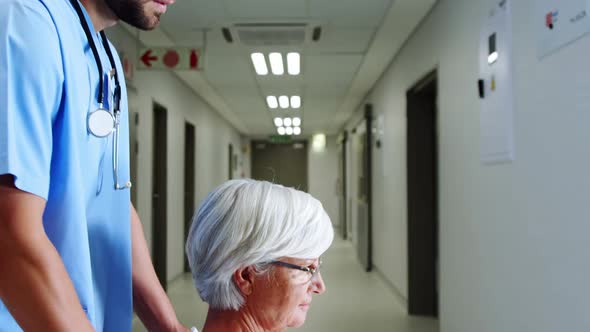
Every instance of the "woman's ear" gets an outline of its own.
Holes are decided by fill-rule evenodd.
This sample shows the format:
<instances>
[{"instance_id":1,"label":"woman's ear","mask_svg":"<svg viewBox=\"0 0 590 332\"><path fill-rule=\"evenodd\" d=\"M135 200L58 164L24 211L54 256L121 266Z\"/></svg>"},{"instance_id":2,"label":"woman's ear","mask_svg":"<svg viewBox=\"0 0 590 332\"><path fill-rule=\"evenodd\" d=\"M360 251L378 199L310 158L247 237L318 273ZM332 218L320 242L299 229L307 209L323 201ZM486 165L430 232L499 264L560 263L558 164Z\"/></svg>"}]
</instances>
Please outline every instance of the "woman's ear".
<instances>
[{"instance_id":1,"label":"woman's ear","mask_svg":"<svg viewBox=\"0 0 590 332\"><path fill-rule=\"evenodd\" d=\"M250 295L252 293L255 274L251 267L245 267L239 269L235 271L233 276L235 284L244 296Z\"/></svg>"}]
</instances>

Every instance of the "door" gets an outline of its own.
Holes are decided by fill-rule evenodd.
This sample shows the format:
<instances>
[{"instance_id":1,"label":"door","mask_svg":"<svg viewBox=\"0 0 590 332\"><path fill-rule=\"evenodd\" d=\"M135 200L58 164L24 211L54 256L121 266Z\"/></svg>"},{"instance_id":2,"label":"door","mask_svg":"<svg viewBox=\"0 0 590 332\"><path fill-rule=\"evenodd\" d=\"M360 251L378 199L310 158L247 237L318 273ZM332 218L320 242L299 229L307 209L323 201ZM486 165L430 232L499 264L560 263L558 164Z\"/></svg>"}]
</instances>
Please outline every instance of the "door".
<instances>
[{"instance_id":1,"label":"door","mask_svg":"<svg viewBox=\"0 0 590 332\"><path fill-rule=\"evenodd\" d=\"M353 242L355 241L354 226L355 218L354 209L355 203L354 194L356 191L355 185L356 181L354 181L355 177L355 165L354 161L355 155L354 151L355 143L355 138L354 131L351 131L348 137L347 143L344 148L345 152L345 165L346 171L345 175L346 181L346 226L347 240Z\"/></svg>"},{"instance_id":2,"label":"door","mask_svg":"<svg viewBox=\"0 0 590 332\"><path fill-rule=\"evenodd\" d=\"M409 313L413 315L432 316L436 317L438 312L438 196L437 119L436 102L437 94L436 73L433 73L407 92L407 132L408 220L408 253Z\"/></svg>"},{"instance_id":3,"label":"door","mask_svg":"<svg viewBox=\"0 0 590 332\"><path fill-rule=\"evenodd\" d=\"M234 162L233 153L233 146L234 145L230 144L228 146L228 178L229 180L233 179L233 160Z\"/></svg>"},{"instance_id":4,"label":"door","mask_svg":"<svg viewBox=\"0 0 590 332\"><path fill-rule=\"evenodd\" d=\"M187 122L185 125L185 145L184 188L184 247L186 247L186 242L194 212L195 192L195 126ZM184 253L185 257L184 262L184 272L190 272L190 268L186 254Z\"/></svg>"},{"instance_id":5,"label":"door","mask_svg":"<svg viewBox=\"0 0 590 332\"><path fill-rule=\"evenodd\" d=\"M161 105L154 103L153 108L154 123L153 130L153 177L152 200L152 247L153 264L158 278L164 289L167 289L167 169L166 165L167 161L167 110Z\"/></svg>"},{"instance_id":6,"label":"door","mask_svg":"<svg viewBox=\"0 0 590 332\"><path fill-rule=\"evenodd\" d=\"M308 192L308 163L307 142L298 142L287 144L275 144L264 141L252 141L252 178L258 180L263 180L295 188L302 191Z\"/></svg>"},{"instance_id":7,"label":"door","mask_svg":"<svg viewBox=\"0 0 590 332\"><path fill-rule=\"evenodd\" d=\"M358 127L356 139L357 139L357 178L357 230L356 232L358 237L357 244L357 255L361 263L367 272L372 271L372 140L372 106L368 103L365 108L365 118L363 123Z\"/></svg>"},{"instance_id":8,"label":"door","mask_svg":"<svg viewBox=\"0 0 590 332\"><path fill-rule=\"evenodd\" d=\"M346 202L347 198L347 194L346 190L347 186L346 157L346 147L348 139L348 133L345 131L342 135L339 141L338 154L338 169L339 173L338 178L338 186L337 190L339 206L339 213L340 221L339 225L341 234L343 239L348 239L347 228L347 204Z\"/></svg>"},{"instance_id":9,"label":"door","mask_svg":"<svg viewBox=\"0 0 590 332\"><path fill-rule=\"evenodd\" d=\"M130 171L132 185L130 194L132 203L136 209L138 208L137 199L138 187L139 183L138 178L138 165L139 143L138 135L139 117L139 113L136 104L137 97L135 93L130 90L128 92L129 116L129 135Z\"/></svg>"}]
</instances>

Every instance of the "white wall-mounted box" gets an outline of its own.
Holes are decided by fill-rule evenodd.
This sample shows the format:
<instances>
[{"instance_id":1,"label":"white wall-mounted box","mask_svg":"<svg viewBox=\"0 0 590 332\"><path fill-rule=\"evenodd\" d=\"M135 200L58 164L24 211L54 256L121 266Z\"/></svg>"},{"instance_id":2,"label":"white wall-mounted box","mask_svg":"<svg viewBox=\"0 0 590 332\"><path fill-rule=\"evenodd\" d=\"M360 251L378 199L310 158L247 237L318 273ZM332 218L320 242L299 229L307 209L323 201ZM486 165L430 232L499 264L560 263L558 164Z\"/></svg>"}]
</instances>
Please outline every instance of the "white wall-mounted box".
<instances>
[{"instance_id":1,"label":"white wall-mounted box","mask_svg":"<svg viewBox=\"0 0 590 332\"><path fill-rule=\"evenodd\" d=\"M513 107L514 107L513 96L512 44L511 1L507 0L494 0L485 20L481 36L479 57L480 79L480 95L481 99L480 120L481 149L480 153L482 162L489 163L509 162L514 160Z\"/></svg>"}]
</instances>

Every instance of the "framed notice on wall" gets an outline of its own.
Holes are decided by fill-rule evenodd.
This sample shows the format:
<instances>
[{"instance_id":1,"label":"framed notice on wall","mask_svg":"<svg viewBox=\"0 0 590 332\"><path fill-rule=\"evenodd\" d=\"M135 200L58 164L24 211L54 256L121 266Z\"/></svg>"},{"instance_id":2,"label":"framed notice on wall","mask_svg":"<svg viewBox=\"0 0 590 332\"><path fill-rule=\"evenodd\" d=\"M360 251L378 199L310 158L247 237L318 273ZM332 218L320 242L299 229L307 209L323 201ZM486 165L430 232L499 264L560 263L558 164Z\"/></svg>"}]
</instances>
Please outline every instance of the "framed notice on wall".
<instances>
[{"instance_id":1,"label":"framed notice on wall","mask_svg":"<svg viewBox=\"0 0 590 332\"><path fill-rule=\"evenodd\" d=\"M547 56L576 41L590 32L590 19L589 14L590 4L590 0L536 0L535 25L535 30L537 34L538 44L538 56L540 59Z\"/></svg>"}]
</instances>

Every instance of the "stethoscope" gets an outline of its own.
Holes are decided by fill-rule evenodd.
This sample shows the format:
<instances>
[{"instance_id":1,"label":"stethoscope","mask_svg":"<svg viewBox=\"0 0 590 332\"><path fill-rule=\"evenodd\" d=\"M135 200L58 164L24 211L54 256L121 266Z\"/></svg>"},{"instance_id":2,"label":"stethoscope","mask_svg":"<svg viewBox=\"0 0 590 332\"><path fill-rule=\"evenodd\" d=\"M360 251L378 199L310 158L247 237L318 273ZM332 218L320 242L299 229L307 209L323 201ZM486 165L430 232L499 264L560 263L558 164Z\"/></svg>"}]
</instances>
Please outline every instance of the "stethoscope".
<instances>
[{"instance_id":1,"label":"stethoscope","mask_svg":"<svg viewBox=\"0 0 590 332\"><path fill-rule=\"evenodd\" d=\"M96 45L92 36L87 22L85 18L78 0L70 0L75 9L87 38L93 54L98 70L99 81L98 108L94 111L89 113L87 117L87 124L88 132L94 136L100 138L105 138L113 134L113 171L115 186L115 190L122 190L131 188L132 184L128 180L124 185L120 185L118 181L119 147L119 140L120 110L121 90L114 58L104 31L100 32L102 43L110 62L112 69L107 78L107 86L112 76L115 82L115 87L113 93L113 112L109 111L105 106L108 96L105 92L105 84L103 72L102 63Z\"/></svg>"}]
</instances>

